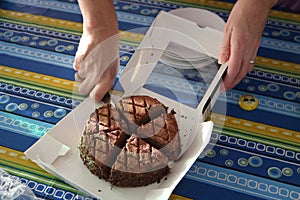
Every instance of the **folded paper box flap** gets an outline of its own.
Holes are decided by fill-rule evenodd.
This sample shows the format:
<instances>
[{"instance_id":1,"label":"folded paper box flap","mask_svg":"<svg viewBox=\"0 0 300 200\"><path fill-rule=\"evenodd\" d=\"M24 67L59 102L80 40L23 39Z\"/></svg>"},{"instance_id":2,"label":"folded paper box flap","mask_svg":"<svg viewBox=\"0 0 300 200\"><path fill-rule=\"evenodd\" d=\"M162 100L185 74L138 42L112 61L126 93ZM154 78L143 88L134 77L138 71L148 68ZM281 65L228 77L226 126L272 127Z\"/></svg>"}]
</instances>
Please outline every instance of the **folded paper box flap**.
<instances>
[{"instance_id":1,"label":"folded paper box flap","mask_svg":"<svg viewBox=\"0 0 300 200\"><path fill-rule=\"evenodd\" d=\"M223 30L225 26L225 21L216 14L210 11L202 9L195 8L191 8L187 7L188 8L181 8L172 10L167 13L169 13L180 17L196 23L198 26L203 27L209 27L220 31L224 31Z\"/></svg>"},{"instance_id":2,"label":"folded paper box flap","mask_svg":"<svg viewBox=\"0 0 300 200\"><path fill-rule=\"evenodd\" d=\"M59 156L63 156L68 152L70 148L64 144L60 142L49 134L46 134L37 142L32 146L26 152L27 157L34 161L36 160L41 161L46 164L47 164L51 165Z\"/></svg>"}]
</instances>

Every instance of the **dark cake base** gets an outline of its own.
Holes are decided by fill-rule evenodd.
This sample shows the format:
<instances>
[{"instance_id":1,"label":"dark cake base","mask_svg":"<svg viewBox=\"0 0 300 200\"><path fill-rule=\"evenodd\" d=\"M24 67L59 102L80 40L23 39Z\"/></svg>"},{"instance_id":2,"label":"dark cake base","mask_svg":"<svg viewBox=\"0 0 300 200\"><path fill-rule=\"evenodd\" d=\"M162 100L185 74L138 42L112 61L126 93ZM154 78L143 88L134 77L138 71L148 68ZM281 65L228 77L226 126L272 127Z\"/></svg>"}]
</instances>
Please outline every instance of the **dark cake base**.
<instances>
[{"instance_id":1,"label":"dark cake base","mask_svg":"<svg viewBox=\"0 0 300 200\"><path fill-rule=\"evenodd\" d=\"M121 187L135 187L146 186L153 183L157 182L158 184L169 172L170 168L167 166L161 169L149 172L141 173L125 173L122 171L117 170L113 170L112 174L110 177L110 183L113 185Z\"/></svg>"}]
</instances>

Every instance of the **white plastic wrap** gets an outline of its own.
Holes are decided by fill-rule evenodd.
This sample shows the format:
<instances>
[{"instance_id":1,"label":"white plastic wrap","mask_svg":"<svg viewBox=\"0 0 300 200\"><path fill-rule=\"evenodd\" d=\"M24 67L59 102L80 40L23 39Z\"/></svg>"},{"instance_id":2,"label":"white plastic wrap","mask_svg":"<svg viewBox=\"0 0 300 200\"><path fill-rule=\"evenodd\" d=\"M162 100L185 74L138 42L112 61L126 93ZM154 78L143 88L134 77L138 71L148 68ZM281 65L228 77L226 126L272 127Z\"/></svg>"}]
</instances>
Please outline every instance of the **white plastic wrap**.
<instances>
[{"instance_id":1,"label":"white plastic wrap","mask_svg":"<svg viewBox=\"0 0 300 200\"><path fill-rule=\"evenodd\" d=\"M26 186L26 185L19 181L19 178L11 175L6 172L2 169L0 167L0 200L37 200L41 198L36 197L29 187Z\"/></svg>"}]
</instances>

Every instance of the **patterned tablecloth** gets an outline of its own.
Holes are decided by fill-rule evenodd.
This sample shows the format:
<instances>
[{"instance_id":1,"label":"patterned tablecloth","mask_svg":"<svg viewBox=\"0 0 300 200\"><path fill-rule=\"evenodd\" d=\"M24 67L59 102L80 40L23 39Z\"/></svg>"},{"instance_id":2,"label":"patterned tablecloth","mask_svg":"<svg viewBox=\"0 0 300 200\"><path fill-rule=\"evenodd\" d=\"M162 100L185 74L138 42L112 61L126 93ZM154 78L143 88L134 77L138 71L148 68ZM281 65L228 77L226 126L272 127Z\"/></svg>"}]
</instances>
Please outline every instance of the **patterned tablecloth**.
<instances>
[{"instance_id":1,"label":"patterned tablecloth","mask_svg":"<svg viewBox=\"0 0 300 200\"><path fill-rule=\"evenodd\" d=\"M226 93L227 107L226 116L214 112L210 117L215 122L226 120L223 128L215 126L212 137L217 143L207 156L196 161L174 191L170 199L253 199L300 199L300 54L300 15L273 9L271 13L264 31L255 67L236 87ZM77 2L73 0L1 0L0 6L0 168L8 172L11 177L24 183L39 197L47 199L90 199L90 198L42 169L24 156L23 152L48 131L86 97L72 95L74 82L72 65L82 30L82 18ZM115 0L114 3L119 22L119 28L123 31L142 27L146 28L150 26L157 13L162 10L168 11L183 7L197 7L210 10L226 20L233 5L232 1L180 0L176 1L132 0ZM126 65L142 38L144 34L128 31L122 34L120 47L121 72ZM258 101L258 108L248 112L239 106L239 100L244 94L249 94L251 98Z\"/></svg>"}]
</instances>

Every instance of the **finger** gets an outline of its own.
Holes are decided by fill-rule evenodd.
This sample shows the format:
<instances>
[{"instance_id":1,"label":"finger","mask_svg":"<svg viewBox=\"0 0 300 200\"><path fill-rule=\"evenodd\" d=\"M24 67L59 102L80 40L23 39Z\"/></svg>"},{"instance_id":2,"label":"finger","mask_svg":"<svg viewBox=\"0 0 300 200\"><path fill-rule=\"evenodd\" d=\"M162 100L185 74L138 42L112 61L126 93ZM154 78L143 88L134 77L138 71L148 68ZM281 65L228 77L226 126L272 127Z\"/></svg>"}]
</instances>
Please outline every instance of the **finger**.
<instances>
[{"instance_id":1,"label":"finger","mask_svg":"<svg viewBox=\"0 0 300 200\"><path fill-rule=\"evenodd\" d=\"M231 32L226 31L226 29L225 29L221 47L220 52L219 58L218 61L219 64L223 64L229 60L231 48L230 45L231 36Z\"/></svg>"},{"instance_id":2,"label":"finger","mask_svg":"<svg viewBox=\"0 0 300 200\"><path fill-rule=\"evenodd\" d=\"M241 66L241 68L233 83L233 85L236 85L246 77L247 73L251 71L254 67L255 61L256 60L252 58L255 56L251 57L248 57L243 60ZM253 59L250 59L251 58Z\"/></svg>"},{"instance_id":3,"label":"finger","mask_svg":"<svg viewBox=\"0 0 300 200\"><path fill-rule=\"evenodd\" d=\"M79 86L78 88L78 92L81 94L85 95L89 94L92 89L99 81L101 77L101 75L100 75L94 71L88 71L89 69L84 66L78 70L78 74L83 80ZM93 63L95 62L89 64L92 64L90 65L92 69L96 69L92 67L92 65L96 65L98 63Z\"/></svg>"},{"instance_id":4,"label":"finger","mask_svg":"<svg viewBox=\"0 0 300 200\"><path fill-rule=\"evenodd\" d=\"M236 50L233 45L232 52L230 59L228 63L228 67L224 80L224 85L227 90L233 88L236 82L237 76L240 72L242 64L242 53Z\"/></svg>"},{"instance_id":5,"label":"finger","mask_svg":"<svg viewBox=\"0 0 300 200\"><path fill-rule=\"evenodd\" d=\"M86 56L81 54L82 53L78 53L78 50L75 56L75 59L73 63L73 69L77 71L80 69L82 69L84 67L85 59Z\"/></svg>"},{"instance_id":6,"label":"finger","mask_svg":"<svg viewBox=\"0 0 300 200\"><path fill-rule=\"evenodd\" d=\"M259 44L258 44L251 49L246 49L249 51L245 51L244 55L244 59L242 61L241 67L239 72L236 77L233 83L233 85L237 85L247 74L249 72L253 69L256 61L256 55L258 47Z\"/></svg>"},{"instance_id":7,"label":"finger","mask_svg":"<svg viewBox=\"0 0 300 200\"><path fill-rule=\"evenodd\" d=\"M109 68L109 69L104 72L103 77L96 85L92 90L90 93L90 97L96 102L98 102L102 100L106 92L107 92L113 87L115 79L117 75L119 68L119 61L117 60L112 63L112 64Z\"/></svg>"},{"instance_id":8,"label":"finger","mask_svg":"<svg viewBox=\"0 0 300 200\"><path fill-rule=\"evenodd\" d=\"M100 81L105 83L107 82L108 84L112 82L112 85L116 77L119 67L119 59L118 59L114 61L107 67L103 68L99 68L101 69L101 72L104 68L106 70L102 73L89 73L89 76L85 78L78 88L80 94L86 95L92 91L96 84L100 82ZM83 76L80 74L81 70L78 71L78 72L81 78ZM104 86L107 84L103 84Z\"/></svg>"},{"instance_id":9,"label":"finger","mask_svg":"<svg viewBox=\"0 0 300 200\"><path fill-rule=\"evenodd\" d=\"M92 100L96 102L100 102L108 91L113 87L113 81L109 80L110 81L102 81L96 84L96 86L94 87L90 93L90 96Z\"/></svg>"},{"instance_id":10,"label":"finger","mask_svg":"<svg viewBox=\"0 0 300 200\"><path fill-rule=\"evenodd\" d=\"M79 70L79 66L82 60L82 56L81 56L76 53L75 56L75 58L73 64L73 69L77 71Z\"/></svg>"},{"instance_id":11,"label":"finger","mask_svg":"<svg viewBox=\"0 0 300 200\"><path fill-rule=\"evenodd\" d=\"M101 101L106 93L113 87L115 79L108 78L104 78L104 79L97 83L95 87L94 87L90 93L90 97L96 102L97 102Z\"/></svg>"},{"instance_id":12,"label":"finger","mask_svg":"<svg viewBox=\"0 0 300 200\"><path fill-rule=\"evenodd\" d=\"M251 67L249 64L249 61L242 60L244 61L241 64L241 65L240 69L238 73L234 79L231 85L231 89L232 88L236 85L241 82L241 81L246 75Z\"/></svg>"},{"instance_id":13,"label":"finger","mask_svg":"<svg viewBox=\"0 0 300 200\"><path fill-rule=\"evenodd\" d=\"M78 88L78 92L83 95L88 95L91 91L95 85L96 85L99 80L96 79L96 77L89 77L85 79L80 83L80 84Z\"/></svg>"},{"instance_id":14,"label":"finger","mask_svg":"<svg viewBox=\"0 0 300 200\"><path fill-rule=\"evenodd\" d=\"M82 81L86 78L81 77L77 71L74 76L76 82L81 82L79 83L84 82Z\"/></svg>"},{"instance_id":15,"label":"finger","mask_svg":"<svg viewBox=\"0 0 300 200\"><path fill-rule=\"evenodd\" d=\"M242 53L236 50L234 51L233 49L232 56L231 54L230 60L228 64L228 68L226 73L224 81L224 85L226 89L226 90L231 89L236 85L237 81L237 79L239 79L238 75L239 75L241 70L243 61L242 60Z\"/></svg>"}]
</instances>

